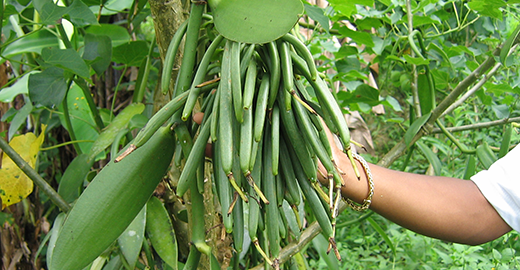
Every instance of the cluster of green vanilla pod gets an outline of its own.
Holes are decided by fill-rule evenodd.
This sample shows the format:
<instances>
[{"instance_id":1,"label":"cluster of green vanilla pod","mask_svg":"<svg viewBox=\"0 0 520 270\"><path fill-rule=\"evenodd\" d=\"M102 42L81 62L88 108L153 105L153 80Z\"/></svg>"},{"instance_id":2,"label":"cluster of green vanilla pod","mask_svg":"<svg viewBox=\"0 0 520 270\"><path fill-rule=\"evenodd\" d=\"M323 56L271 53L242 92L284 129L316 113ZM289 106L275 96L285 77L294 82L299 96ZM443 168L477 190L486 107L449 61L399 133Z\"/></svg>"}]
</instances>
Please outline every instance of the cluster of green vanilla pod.
<instances>
[{"instance_id":1,"label":"cluster of green vanilla pod","mask_svg":"<svg viewBox=\"0 0 520 270\"><path fill-rule=\"evenodd\" d=\"M213 178L221 208L224 227L233 237L235 250L239 253L243 250L244 232L246 228L256 249L266 262L275 268L279 267L278 257L283 244L291 239L288 220L296 221L298 230L302 229L301 215L298 210L302 200L311 209L323 232L328 237L329 247L339 257L334 238L334 228L340 200L341 177L332 157L332 152L323 123L338 136L347 154L351 159L349 130L341 109L323 79L319 76L312 56L302 41L292 34L288 33L277 40L264 44L245 44L229 40L220 35L216 36L207 47L199 63L195 65L195 50L191 53L184 52L183 63L175 87L175 97L153 116L142 131L136 137L131 151L141 146L166 122L175 128L180 152L176 150L175 159L186 158L175 193L180 197L191 190L193 234L191 240L193 244L188 261L197 259L201 252L211 256L213 265L216 261L205 241L203 198L205 152L208 142L212 143ZM192 10L188 24L173 39L164 63L171 63L182 35L186 37L186 48L197 48L200 18L196 18L201 11ZM200 125L190 124L191 132L187 126L197 103L201 104L204 119ZM319 161L328 173L323 177L329 180L328 194L322 190L317 178ZM163 89L168 90L169 75L170 70L164 70L163 75ZM282 211L285 200L293 212ZM304 80L311 88L305 87ZM201 8L194 4L193 9ZM249 213L246 220L244 212ZM198 134L194 140L192 134Z\"/></svg>"}]
</instances>

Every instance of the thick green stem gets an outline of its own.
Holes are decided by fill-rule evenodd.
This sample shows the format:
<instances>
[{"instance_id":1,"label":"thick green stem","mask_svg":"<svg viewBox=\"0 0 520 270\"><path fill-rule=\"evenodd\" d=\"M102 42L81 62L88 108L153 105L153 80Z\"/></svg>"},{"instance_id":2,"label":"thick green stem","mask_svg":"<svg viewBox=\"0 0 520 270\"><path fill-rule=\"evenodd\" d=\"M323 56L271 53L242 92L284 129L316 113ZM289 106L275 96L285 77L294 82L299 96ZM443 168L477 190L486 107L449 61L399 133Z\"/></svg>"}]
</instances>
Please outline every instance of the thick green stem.
<instances>
[{"instance_id":1,"label":"thick green stem","mask_svg":"<svg viewBox=\"0 0 520 270\"><path fill-rule=\"evenodd\" d=\"M61 39L62 40L64 44L67 49L71 49L73 48L71 43L68 37L62 24L60 23L61 24L57 24L57 26L56 26L59 32Z\"/></svg>"},{"instance_id":2,"label":"thick green stem","mask_svg":"<svg viewBox=\"0 0 520 270\"><path fill-rule=\"evenodd\" d=\"M462 153L468 154L472 154L476 152L476 149L469 149L463 144L458 141L444 126L440 121L441 120L437 119L437 124L439 127L448 138L459 148Z\"/></svg>"},{"instance_id":3,"label":"thick green stem","mask_svg":"<svg viewBox=\"0 0 520 270\"><path fill-rule=\"evenodd\" d=\"M70 207L68 203L37 173L7 142L4 139L0 138L0 147L23 172L49 197L52 202L56 205L64 212L69 211Z\"/></svg>"}]
</instances>

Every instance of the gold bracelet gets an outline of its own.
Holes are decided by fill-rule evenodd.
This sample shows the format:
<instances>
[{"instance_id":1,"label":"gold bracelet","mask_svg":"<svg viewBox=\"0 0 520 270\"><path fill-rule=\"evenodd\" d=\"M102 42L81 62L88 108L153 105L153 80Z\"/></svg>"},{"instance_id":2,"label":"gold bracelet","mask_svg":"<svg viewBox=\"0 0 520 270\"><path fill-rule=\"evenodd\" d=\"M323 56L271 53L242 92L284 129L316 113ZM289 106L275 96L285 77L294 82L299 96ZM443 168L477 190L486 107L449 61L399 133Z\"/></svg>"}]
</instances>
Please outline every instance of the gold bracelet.
<instances>
[{"instance_id":1,"label":"gold bracelet","mask_svg":"<svg viewBox=\"0 0 520 270\"><path fill-rule=\"evenodd\" d=\"M353 210L358 211L362 211L366 210L370 207L372 200L372 199L374 192L374 187L373 178L369 167L367 163L364 158L359 155L355 153L352 153L354 159L355 159L360 162L362 166L367 177L368 182L369 186L369 193L366 199L364 199L362 204L361 205L357 204L353 201L352 200L347 198L346 201L347 203Z\"/></svg>"}]
</instances>

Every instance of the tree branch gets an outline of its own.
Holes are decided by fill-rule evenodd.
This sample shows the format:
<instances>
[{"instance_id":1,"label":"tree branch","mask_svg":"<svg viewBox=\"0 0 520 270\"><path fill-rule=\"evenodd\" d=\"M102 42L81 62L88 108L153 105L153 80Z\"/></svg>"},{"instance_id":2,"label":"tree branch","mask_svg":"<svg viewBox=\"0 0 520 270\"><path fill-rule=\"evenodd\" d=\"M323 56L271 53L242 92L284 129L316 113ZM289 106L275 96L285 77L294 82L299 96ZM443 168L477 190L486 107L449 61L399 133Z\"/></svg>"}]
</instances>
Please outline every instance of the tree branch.
<instances>
[{"instance_id":1,"label":"tree branch","mask_svg":"<svg viewBox=\"0 0 520 270\"><path fill-rule=\"evenodd\" d=\"M411 142L412 145L423 136L429 134L433 130L433 126L435 122L449 106L455 102L460 95L476 81L488 70L496 63L495 56L499 55L502 47L500 46L493 51L492 55L487 58L483 63L462 81L455 88L433 111L429 119L419 132L414 137ZM390 150L377 164L384 167L389 167L396 159L404 153L407 147L403 139Z\"/></svg>"},{"instance_id":2,"label":"tree branch","mask_svg":"<svg viewBox=\"0 0 520 270\"><path fill-rule=\"evenodd\" d=\"M472 124L463 126L453 127L446 128L447 131L452 132L456 132L469 130L473 130L485 128L502 125L510 123L520 123L520 117L515 117L511 118L506 118L498 120L481 123ZM435 134L442 133L444 132L439 128L436 128L432 129L431 134Z\"/></svg>"}]
</instances>

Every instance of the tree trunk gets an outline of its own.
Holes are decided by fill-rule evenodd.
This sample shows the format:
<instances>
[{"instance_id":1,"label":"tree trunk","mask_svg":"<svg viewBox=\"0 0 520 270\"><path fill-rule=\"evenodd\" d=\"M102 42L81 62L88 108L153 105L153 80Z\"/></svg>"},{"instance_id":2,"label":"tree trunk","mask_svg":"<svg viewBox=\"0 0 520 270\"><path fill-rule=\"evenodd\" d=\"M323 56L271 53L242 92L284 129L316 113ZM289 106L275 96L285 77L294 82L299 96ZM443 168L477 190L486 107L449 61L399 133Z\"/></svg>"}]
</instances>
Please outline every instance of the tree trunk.
<instances>
[{"instance_id":1,"label":"tree trunk","mask_svg":"<svg viewBox=\"0 0 520 270\"><path fill-rule=\"evenodd\" d=\"M211 174L212 170L212 165L210 161L206 162L204 195L206 238L223 269L228 267L233 254L231 237L225 233L222 222L219 204L213 195L212 180ZM154 21L157 42L162 60L164 60L168 47L173 36L181 24L187 19L189 12L189 4L183 4L181 0L173 0L169 1L161 0L149 0ZM180 220L180 213L187 211L188 215L191 215L191 203L189 197L189 191L182 199L177 197L172 189L165 189L164 198L168 209L174 218L173 223L178 240L180 261L187 257L189 251L191 230L190 224ZM158 90L155 91L154 98L154 111L156 111L171 99L172 90L178 74L178 70L182 60L183 52L183 45L182 42L177 54L171 76L169 94L164 95ZM180 169L173 166L170 172L171 184L175 186L180 174ZM202 255L198 269L209 269L209 260L206 256Z\"/></svg>"}]
</instances>

